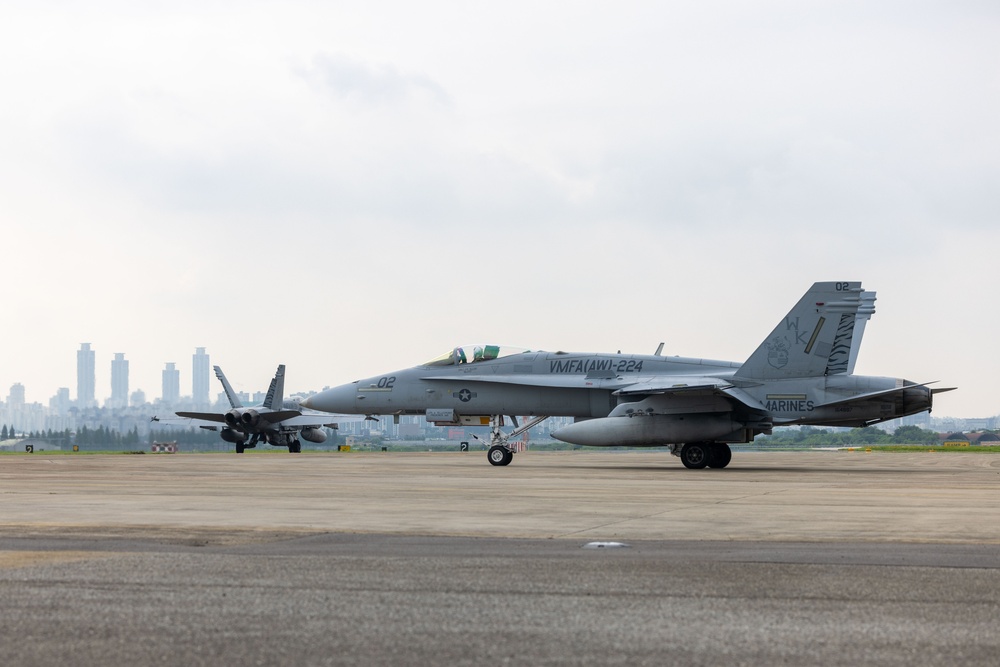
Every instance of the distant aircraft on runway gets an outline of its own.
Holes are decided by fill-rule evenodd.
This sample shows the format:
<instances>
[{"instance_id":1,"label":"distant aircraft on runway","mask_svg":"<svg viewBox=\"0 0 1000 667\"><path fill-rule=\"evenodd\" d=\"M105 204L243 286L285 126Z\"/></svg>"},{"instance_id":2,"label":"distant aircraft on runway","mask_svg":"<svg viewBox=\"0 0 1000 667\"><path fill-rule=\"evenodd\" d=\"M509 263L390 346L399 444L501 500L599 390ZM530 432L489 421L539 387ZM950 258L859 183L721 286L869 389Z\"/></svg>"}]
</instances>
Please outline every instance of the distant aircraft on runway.
<instances>
[{"instance_id":1,"label":"distant aircraft on runway","mask_svg":"<svg viewBox=\"0 0 1000 667\"><path fill-rule=\"evenodd\" d=\"M221 439L235 444L237 453L242 453L248 448L254 448L261 439L273 446L287 447L290 453L301 453L301 438L314 443L323 443L327 437L322 427L337 428L337 420L326 414L303 414L299 405L285 406L283 400L285 365L279 365L261 406L244 407L219 366L213 366L216 375L222 384L232 409L224 413L177 412L178 419L160 419L153 416L153 421L173 426L198 426L204 429L216 431L221 430ZM348 420L357 420L357 417L347 417Z\"/></svg>"},{"instance_id":2,"label":"distant aircraft on runway","mask_svg":"<svg viewBox=\"0 0 1000 667\"><path fill-rule=\"evenodd\" d=\"M770 434L775 425L865 426L932 409L933 394L945 391L902 379L852 375L865 324L874 312L875 293L863 290L860 282L816 282L744 363L652 355L592 354L511 350L489 345L458 347L420 366L375 376L323 391L304 400L301 406L322 411L370 415L423 415L436 425L491 425L489 462L499 466L510 464L514 452L512 438L551 416L573 416L577 421L552 433L560 441L589 446L668 446L687 468L726 467L732 458L729 443L749 443L759 434ZM535 418L507 433L501 430L502 415L529 415Z\"/></svg>"}]
</instances>

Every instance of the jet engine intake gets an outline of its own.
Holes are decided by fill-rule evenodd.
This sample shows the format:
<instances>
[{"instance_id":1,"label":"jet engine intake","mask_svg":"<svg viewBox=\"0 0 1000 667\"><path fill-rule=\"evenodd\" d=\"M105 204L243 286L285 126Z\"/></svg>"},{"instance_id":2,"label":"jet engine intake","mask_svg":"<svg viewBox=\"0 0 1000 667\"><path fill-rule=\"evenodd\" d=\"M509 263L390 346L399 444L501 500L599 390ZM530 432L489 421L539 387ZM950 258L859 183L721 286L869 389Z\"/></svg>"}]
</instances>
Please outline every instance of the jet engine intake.
<instances>
[{"instance_id":1,"label":"jet engine intake","mask_svg":"<svg viewBox=\"0 0 1000 667\"><path fill-rule=\"evenodd\" d=\"M639 415L632 417L607 417L577 422L552 432L552 437L568 443L589 446L657 446L667 444L718 440L744 428L745 424L733 420L728 412L711 414L671 415Z\"/></svg>"}]
</instances>

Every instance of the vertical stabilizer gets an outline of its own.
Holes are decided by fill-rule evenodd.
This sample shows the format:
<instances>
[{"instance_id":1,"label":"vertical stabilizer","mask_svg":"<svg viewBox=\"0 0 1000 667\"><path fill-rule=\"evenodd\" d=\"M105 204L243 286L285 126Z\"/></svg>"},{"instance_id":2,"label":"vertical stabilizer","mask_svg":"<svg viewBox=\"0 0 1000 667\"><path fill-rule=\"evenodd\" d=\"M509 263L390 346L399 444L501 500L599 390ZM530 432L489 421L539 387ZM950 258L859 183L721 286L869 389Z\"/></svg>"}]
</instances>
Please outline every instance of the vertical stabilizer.
<instances>
[{"instance_id":1,"label":"vertical stabilizer","mask_svg":"<svg viewBox=\"0 0 1000 667\"><path fill-rule=\"evenodd\" d=\"M850 363L855 324L862 301L861 296L863 292L860 281L816 282L774 329L734 375L740 379L776 379L823 376L834 372L845 373Z\"/></svg>"},{"instance_id":2,"label":"vertical stabilizer","mask_svg":"<svg viewBox=\"0 0 1000 667\"><path fill-rule=\"evenodd\" d=\"M213 366L213 369L217 377L223 386L226 395L232 408L239 408L243 407L241 402L222 371L220 366Z\"/></svg>"},{"instance_id":3,"label":"vertical stabilizer","mask_svg":"<svg viewBox=\"0 0 1000 667\"><path fill-rule=\"evenodd\" d=\"M853 374L859 350L862 340L867 322L875 312L874 303L876 299L876 292L872 291L863 291L860 296L862 302L857 314L847 370L847 374Z\"/></svg>"},{"instance_id":4,"label":"vertical stabilizer","mask_svg":"<svg viewBox=\"0 0 1000 667\"><path fill-rule=\"evenodd\" d=\"M283 390L285 366L282 364L277 367L277 371L270 385L262 407L274 410L283 410Z\"/></svg>"}]
</instances>

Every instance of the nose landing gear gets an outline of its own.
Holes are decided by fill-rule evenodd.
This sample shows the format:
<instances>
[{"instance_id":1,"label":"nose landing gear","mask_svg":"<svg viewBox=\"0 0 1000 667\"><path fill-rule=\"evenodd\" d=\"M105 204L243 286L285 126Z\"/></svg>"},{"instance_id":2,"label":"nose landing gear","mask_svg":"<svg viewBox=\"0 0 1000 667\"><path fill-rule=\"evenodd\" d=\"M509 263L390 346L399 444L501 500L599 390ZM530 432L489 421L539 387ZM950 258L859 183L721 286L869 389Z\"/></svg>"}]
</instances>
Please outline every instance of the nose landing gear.
<instances>
[{"instance_id":1,"label":"nose landing gear","mask_svg":"<svg viewBox=\"0 0 1000 667\"><path fill-rule=\"evenodd\" d=\"M491 433L490 438L490 445L487 456L490 463L495 466L506 466L512 462L514 451L509 444L510 440L545 420L549 416L538 416L506 434L500 428L501 417L493 414L490 418ZM472 435L478 440L478 436Z\"/></svg>"}]
</instances>

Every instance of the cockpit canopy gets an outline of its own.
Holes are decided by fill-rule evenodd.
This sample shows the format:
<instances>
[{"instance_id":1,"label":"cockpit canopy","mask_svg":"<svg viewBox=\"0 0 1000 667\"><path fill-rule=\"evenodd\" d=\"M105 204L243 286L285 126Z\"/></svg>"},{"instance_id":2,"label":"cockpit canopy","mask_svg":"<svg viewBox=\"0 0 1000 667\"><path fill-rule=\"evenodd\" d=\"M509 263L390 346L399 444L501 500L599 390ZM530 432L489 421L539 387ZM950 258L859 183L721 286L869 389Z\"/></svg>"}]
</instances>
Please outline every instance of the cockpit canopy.
<instances>
[{"instance_id":1,"label":"cockpit canopy","mask_svg":"<svg viewBox=\"0 0 1000 667\"><path fill-rule=\"evenodd\" d=\"M530 350L508 346L488 345L466 345L454 348L450 351L438 356L423 364L425 366L446 366L466 364L492 360L517 354L524 354Z\"/></svg>"}]
</instances>

